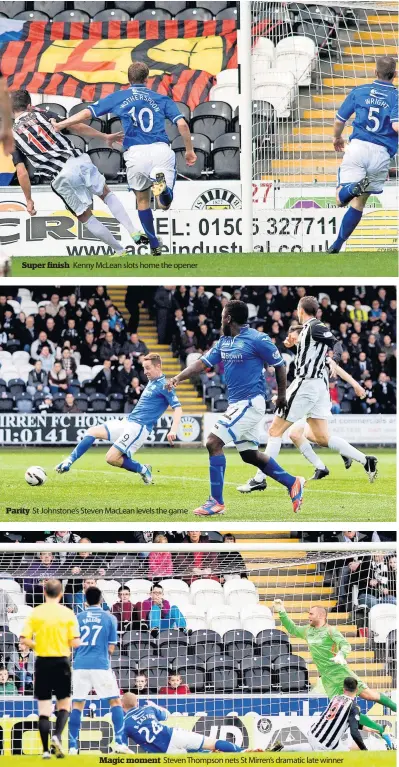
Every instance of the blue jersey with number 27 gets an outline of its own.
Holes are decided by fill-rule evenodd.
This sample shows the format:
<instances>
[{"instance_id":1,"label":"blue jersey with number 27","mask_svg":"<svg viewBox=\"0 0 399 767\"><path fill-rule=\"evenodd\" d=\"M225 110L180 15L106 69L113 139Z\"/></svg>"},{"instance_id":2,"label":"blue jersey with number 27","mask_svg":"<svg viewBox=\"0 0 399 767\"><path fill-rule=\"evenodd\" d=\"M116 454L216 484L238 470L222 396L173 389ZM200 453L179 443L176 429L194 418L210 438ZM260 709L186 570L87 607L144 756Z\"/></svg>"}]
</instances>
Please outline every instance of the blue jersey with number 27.
<instances>
[{"instance_id":1,"label":"blue jersey with number 27","mask_svg":"<svg viewBox=\"0 0 399 767\"><path fill-rule=\"evenodd\" d=\"M398 91L395 86L384 81L375 80L373 83L356 87L350 92L341 106L336 116L341 122L346 122L355 112L355 118L353 122L353 131L349 139L359 139L385 147L392 158L398 151L398 133L392 128L392 122L399 122L398 111Z\"/></svg>"},{"instance_id":2,"label":"blue jersey with number 27","mask_svg":"<svg viewBox=\"0 0 399 767\"><path fill-rule=\"evenodd\" d=\"M74 654L73 669L108 670L110 667L109 644L115 645L118 641L117 626L117 619L109 612L105 612L102 608L95 606L83 611L78 616L81 643Z\"/></svg>"},{"instance_id":3,"label":"blue jersey with number 27","mask_svg":"<svg viewBox=\"0 0 399 767\"><path fill-rule=\"evenodd\" d=\"M245 325L241 329L239 334L235 336L222 336L212 349L204 354L201 359L207 366L212 367L223 361L228 393L229 404L244 400L249 400L259 395L265 396L266 389L263 369L265 364L277 367L285 364L279 351L269 336Z\"/></svg>"},{"instance_id":4,"label":"blue jersey with number 27","mask_svg":"<svg viewBox=\"0 0 399 767\"><path fill-rule=\"evenodd\" d=\"M143 85L137 84L127 89L115 92L88 107L94 116L99 117L108 113L113 113L121 119L124 135L123 149L136 145L150 144L160 142L171 143L165 130L165 120L168 119L175 124L178 119L185 119L172 99L164 95L152 91Z\"/></svg>"},{"instance_id":5,"label":"blue jersey with number 27","mask_svg":"<svg viewBox=\"0 0 399 767\"><path fill-rule=\"evenodd\" d=\"M124 734L126 739L130 738L146 752L155 753L166 753L168 749L173 733L173 729L162 723L167 719L168 713L165 709L152 705L148 704L143 706L132 709L126 714L124 721Z\"/></svg>"}]
</instances>

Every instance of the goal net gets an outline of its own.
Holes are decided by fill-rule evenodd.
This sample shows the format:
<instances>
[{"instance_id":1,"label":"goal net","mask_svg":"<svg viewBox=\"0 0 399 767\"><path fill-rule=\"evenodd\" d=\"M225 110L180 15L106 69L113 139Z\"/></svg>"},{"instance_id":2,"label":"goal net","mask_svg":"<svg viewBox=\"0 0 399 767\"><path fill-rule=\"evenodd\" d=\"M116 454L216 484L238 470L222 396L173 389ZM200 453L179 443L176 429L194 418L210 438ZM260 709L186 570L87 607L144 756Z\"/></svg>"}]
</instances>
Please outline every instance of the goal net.
<instances>
[{"instance_id":1,"label":"goal net","mask_svg":"<svg viewBox=\"0 0 399 767\"><path fill-rule=\"evenodd\" d=\"M231 740L248 749L269 749L278 741L291 750L306 750L309 724L327 705L326 695L305 639L290 634L286 616L273 610L274 599L282 599L288 618L301 628L308 624L311 606L325 607L331 628L338 629L351 646L348 665L371 688L395 697L396 679L396 553L394 543L343 544L261 543L255 537L250 543L173 544L160 542L148 544L4 544L0 553L0 602L2 606L0 706L2 754L40 754L37 708L33 695L34 660L32 653L24 653L18 643L27 614L43 600L43 583L51 576L63 580L65 604L78 615L85 607L85 589L96 584L102 591L104 610L111 610L118 622L118 642L111 661L121 692L135 691L141 700L150 699L169 709L169 725ZM100 699L93 690L86 702L80 736L80 753L113 751L113 729L107 701ZM361 710L380 723L393 722L390 712L375 704L358 699ZM377 736L367 735L368 749L379 750L385 746Z\"/></svg>"},{"instance_id":2,"label":"goal net","mask_svg":"<svg viewBox=\"0 0 399 767\"><path fill-rule=\"evenodd\" d=\"M338 167L344 155L335 152L332 141L334 117L346 96L355 86L373 82L375 78L375 61L381 55L392 55L396 58L398 50L399 20L397 4L383 1L365 2L358 0L343 2L335 6L327 0L311 0L305 3L258 0L252 3L252 50L253 178L258 182L257 201L260 206L265 199L277 210L295 207L301 219L301 208L307 208L308 220L313 208L336 208L335 191ZM367 203L370 210L348 245L347 250L371 250L397 247L396 189L397 165L393 158L389 178L382 196L372 195ZM337 216L322 217L320 209L314 223L261 220L259 236L254 238L260 247L263 238L275 250L274 234L281 244L309 251L312 244L319 243L315 250L322 250L327 240L330 244L339 226L342 212ZM344 131L345 140L350 136L351 119Z\"/></svg>"}]
</instances>

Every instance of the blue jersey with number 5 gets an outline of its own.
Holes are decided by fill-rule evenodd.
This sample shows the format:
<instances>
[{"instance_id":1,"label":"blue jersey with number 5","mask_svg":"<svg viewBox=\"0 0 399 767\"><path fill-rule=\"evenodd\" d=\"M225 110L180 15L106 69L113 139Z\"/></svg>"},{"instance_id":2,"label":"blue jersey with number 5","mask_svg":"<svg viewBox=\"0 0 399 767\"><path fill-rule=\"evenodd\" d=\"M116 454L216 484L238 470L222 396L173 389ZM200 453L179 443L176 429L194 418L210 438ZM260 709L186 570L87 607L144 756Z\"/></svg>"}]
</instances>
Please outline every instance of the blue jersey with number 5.
<instances>
[{"instance_id":1,"label":"blue jersey with number 5","mask_svg":"<svg viewBox=\"0 0 399 767\"><path fill-rule=\"evenodd\" d=\"M384 146L392 158L398 152L398 133L392 128L392 123L399 121L398 114L398 91L395 86L383 81L376 80L373 83L356 87L350 92L341 106L336 116L341 122L346 122L355 112L355 118L353 122L353 131L349 139L358 139Z\"/></svg>"},{"instance_id":2,"label":"blue jersey with number 5","mask_svg":"<svg viewBox=\"0 0 399 767\"><path fill-rule=\"evenodd\" d=\"M161 723L167 718L167 712L158 706L148 705L143 706L132 709L126 714L124 722L124 733L126 738L130 738L146 752L155 753L166 753L170 743L173 732L172 728Z\"/></svg>"},{"instance_id":3,"label":"blue jersey with number 5","mask_svg":"<svg viewBox=\"0 0 399 767\"><path fill-rule=\"evenodd\" d=\"M117 644L118 639L117 630L117 620L113 615L96 606L83 611L78 616L81 644L74 654L73 669L108 670L110 667L109 644Z\"/></svg>"},{"instance_id":4,"label":"blue jersey with number 5","mask_svg":"<svg viewBox=\"0 0 399 767\"><path fill-rule=\"evenodd\" d=\"M112 112L121 119L124 135L123 149L127 149L131 146L156 143L158 142L171 143L165 130L165 121L167 117L171 122L176 123L178 119L184 119L174 101L166 96L152 91L145 86L136 84L128 89L116 92L96 102L88 107L94 116L98 117Z\"/></svg>"}]
</instances>

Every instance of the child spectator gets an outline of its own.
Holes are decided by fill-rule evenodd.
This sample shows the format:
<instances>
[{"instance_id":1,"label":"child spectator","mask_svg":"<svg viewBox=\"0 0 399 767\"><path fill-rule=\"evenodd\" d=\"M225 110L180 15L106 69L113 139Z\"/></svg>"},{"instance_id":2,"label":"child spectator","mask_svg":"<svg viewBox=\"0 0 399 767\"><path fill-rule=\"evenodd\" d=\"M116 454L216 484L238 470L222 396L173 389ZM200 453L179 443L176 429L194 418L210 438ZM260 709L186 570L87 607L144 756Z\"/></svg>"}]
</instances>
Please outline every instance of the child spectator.
<instances>
[{"instance_id":1,"label":"child spectator","mask_svg":"<svg viewBox=\"0 0 399 767\"><path fill-rule=\"evenodd\" d=\"M118 590L118 595L119 601L113 605L111 611L116 617L118 624L118 630L126 631L133 620L134 605L130 600L130 590L128 586L121 586Z\"/></svg>"},{"instance_id":2,"label":"child spectator","mask_svg":"<svg viewBox=\"0 0 399 767\"><path fill-rule=\"evenodd\" d=\"M181 674L174 672L168 675L168 686L161 687L159 690L159 694L164 694L168 695L177 694L190 694L190 689L188 685L183 683Z\"/></svg>"},{"instance_id":3,"label":"child spectator","mask_svg":"<svg viewBox=\"0 0 399 767\"><path fill-rule=\"evenodd\" d=\"M6 695L17 695L18 691L13 681L9 680L9 674L7 669L3 665L0 669L0 697Z\"/></svg>"}]
</instances>

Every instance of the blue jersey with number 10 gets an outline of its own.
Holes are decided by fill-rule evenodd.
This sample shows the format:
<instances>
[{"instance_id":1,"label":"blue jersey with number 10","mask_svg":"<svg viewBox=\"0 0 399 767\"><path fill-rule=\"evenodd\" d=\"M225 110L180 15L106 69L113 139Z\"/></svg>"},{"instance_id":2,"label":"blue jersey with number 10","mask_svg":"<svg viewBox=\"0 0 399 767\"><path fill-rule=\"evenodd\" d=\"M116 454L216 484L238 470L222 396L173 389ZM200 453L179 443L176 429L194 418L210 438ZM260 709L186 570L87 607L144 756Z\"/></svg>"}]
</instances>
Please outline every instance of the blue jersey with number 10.
<instances>
[{"instance_id":1,"label":"blue jersey with number 10","mask_svg":"<svg viewBox=\"0 0 399 767\"><path fill-rule=\"evenodd\" d=\"M349 139L357 139L377 144L386 148L391 158L398 152L398 135L392 126L392 122L398 122L398 91L396 87L388 82L376 80L373 83L356 87L350 92L341 106L336 116L341 122L346 122L354 112L355 116L353 123L353 131Z\"/></svg>"},{"instance_id":2,"label":"blue jersey with number 10","mask_svg":"<svg viewBox=\"0 0 399 767\"><path fill-rule=\"evenodd\" d=\"M100 607L95 606L83 611L78 616L81 643L74 654L73 669L108 670L110 667L109 644L117 644L118 640L117 629L117 619L110 613L105 611Z\"/></svg>"},{"instance_id":3,"label":"blue jersey with number 10","mask_svg":"<svg viewBox=\"0 0 399 767\"><path fill-rule=\"evenodd\" d=\"M161 142L169 144L170 140L165 130L165 120L169 119L172 123L176 123L178 119L185 119L172 99L164 95L152 91L143 85L136 84L128 89L116 92L96 102L88 107L94 116L99 117L108 113L113 113L121 119L124 136L123 148L127 149L132 146Z\"/></svg>"}]
</instances>

